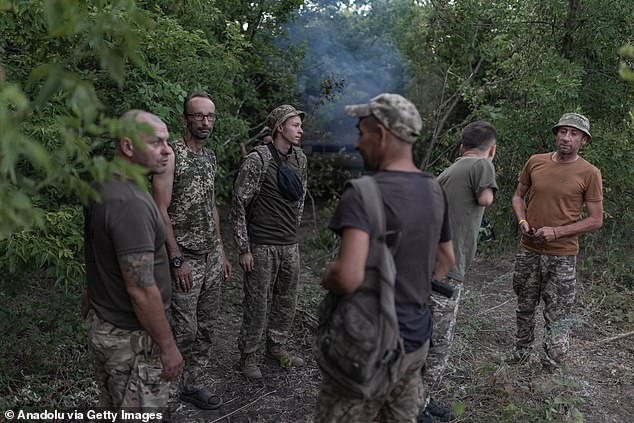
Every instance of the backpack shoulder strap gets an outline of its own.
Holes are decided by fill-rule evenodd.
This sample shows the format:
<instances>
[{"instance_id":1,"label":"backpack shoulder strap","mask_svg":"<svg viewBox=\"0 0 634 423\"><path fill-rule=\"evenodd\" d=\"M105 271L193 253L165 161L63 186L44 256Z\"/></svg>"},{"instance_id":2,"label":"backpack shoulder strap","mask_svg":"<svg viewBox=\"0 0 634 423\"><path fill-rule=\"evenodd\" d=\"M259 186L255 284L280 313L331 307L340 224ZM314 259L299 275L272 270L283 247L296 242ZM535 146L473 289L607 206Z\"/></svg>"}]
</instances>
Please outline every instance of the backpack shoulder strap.
<instances>
[{"instance_id":1,"label":"backpack shoulder strap","mask_svg":"<svg viewBox=\"0 0 634 423\"><path fill-rule=\"evenodd\" d=\"M260 145L251 149L247 154L247 156L255 152L259 157L262 163L257 176L255 191L253 196L248 205L254 204L259 194L260 189L263 181L263 176L267 169L272 156L268 148L264 145Z\"/></svg>"},{"instance_id":2,"label":"backpack shoulder strap","mask_svg":"<svg viewBox=\"0 0 634 423\"><path fill-rule=\"evenodd\" d=\"M277 150L273 144L274 143L268 143L267 146L272 158L275 160L279 167L280 165L281 167L281 160L280 158Z\"/></svg>"},{"instance_id":3,"label":"backpack shoulder strap","mask_svg":"<svg viewBox=\"0 0 634 423\"><path fill-rule=\"evenodd\" d=\"M386 228L384 206L382 196L377 183L373 177L365 175L359 178L353 179L347 182L359 192L363 201L370 225L371 232L370 237L384 242L385 238Z\"/></svg>"}]
</instances>

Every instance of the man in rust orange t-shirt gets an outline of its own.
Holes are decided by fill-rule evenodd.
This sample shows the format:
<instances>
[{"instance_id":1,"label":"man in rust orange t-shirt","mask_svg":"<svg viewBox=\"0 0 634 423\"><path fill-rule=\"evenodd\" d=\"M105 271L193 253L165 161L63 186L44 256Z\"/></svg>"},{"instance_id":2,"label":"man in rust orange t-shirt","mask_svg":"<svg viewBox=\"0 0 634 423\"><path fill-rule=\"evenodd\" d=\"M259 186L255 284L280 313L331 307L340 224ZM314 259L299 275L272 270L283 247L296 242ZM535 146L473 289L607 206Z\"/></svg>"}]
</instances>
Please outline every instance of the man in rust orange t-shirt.
<instances>
[{"instance_id":1,"label":"man in rust orange t-shirt","mask_svg":"<svg viewBox=\"0 0 634 423\"><path fill-rule=\"evenodd\" d=\"M556 152L532 155L524 166L512 203L522 234L519 250L516 256L513 280L513 288L518 297L516 347L513 358L519 361L528 358L534 337L535 314L541 298L544 302L544 315L545 323L544 342L545 356L542 361L548 368L557 368L561 365L569 346L569 331L572 324L571 311L575 298L576 270L576 256L578 252L578 235L599 229L602 225L602 183L600 170L579 156L579 148L591 140L589 120L585 116L574 113L565 113L552 129L556 142ZM588 217L580 216L585 202Z\"/></svg>"}]
</instances>

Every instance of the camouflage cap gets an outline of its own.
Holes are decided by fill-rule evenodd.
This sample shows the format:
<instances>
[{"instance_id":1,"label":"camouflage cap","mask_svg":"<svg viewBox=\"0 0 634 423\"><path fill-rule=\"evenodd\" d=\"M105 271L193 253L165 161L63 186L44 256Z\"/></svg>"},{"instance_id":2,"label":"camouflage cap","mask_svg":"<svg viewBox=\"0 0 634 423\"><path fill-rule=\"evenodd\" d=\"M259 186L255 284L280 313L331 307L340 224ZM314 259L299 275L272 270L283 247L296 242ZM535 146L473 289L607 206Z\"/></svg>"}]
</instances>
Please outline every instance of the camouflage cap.
<instances>
[{"instance_id":1,"label":"camouflage cap","mask_svg":"<svg viewBox=\"0 0 634 423\"><path fill-rule=\"evenodd\" d=\"M345 106L345 111L350 116L362 118L372 115L393 134L403 141L413 144L419 138L422 127L422 120L419 113L414 104L400 95L389 93L383 93L373 98L366 104Z\"/></svg>"},{"instance_id":2,"label":"camouflage cap","mask_svg":"<svg viewBox=\"0 0 634 423\"><path fill-rule=\"evenodd\" d=\"M590 123L587 117L580 114L574 113L566 113L562 115L558 123L552 128L552 132L556 135L559 127L563 126L567 126L572 127L578 129L587 134L590 139L592 138L590 131Z\"/></svg>"},{"instance_id":3,"label":"camouflage cap","mask_svg":"<svg viewBox=\"0 0 634 423\"><path fill-rule=\"evenodd\" d=\"M296 109L290 105L280 105L268 114L266 121L266 126L271 128L273 137L274 136L279 125L283 124L286 120L290 118L295 116L299 116L303 121L305 113Z\"/></svg>"}]
</instances>

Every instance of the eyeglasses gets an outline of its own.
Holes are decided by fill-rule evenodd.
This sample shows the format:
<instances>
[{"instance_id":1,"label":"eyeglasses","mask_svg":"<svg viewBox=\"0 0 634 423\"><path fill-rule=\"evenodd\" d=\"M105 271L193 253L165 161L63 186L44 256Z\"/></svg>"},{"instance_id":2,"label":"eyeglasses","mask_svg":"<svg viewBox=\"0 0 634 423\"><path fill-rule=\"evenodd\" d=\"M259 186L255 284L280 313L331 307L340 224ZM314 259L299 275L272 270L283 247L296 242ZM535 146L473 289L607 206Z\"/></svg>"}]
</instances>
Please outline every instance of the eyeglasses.
<instances>
[{"instance_id":1,"label":"eyeglasses","mask_svg":"<svg viewBox=\"0 0 634 423\"><path fill-rule=\"evenodd\" d=\"M196 121L203 121L206 117L210 122L214 122L218 116L214 113L205 114L199 113L187 113L186 115Z\"/></svg>"}]
</instances>

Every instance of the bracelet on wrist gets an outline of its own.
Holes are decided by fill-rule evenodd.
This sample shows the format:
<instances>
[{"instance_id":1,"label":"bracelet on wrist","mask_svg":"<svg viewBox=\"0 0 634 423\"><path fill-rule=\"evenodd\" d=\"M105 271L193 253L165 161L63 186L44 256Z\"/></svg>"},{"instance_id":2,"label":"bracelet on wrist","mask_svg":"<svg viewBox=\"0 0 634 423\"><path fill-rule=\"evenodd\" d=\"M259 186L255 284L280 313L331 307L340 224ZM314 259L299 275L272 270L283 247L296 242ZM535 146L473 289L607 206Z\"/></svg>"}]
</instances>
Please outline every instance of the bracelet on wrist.
<instances>
[{"instance_id":1,"label":"bracelet on wrist","mask_svg":"<svg viewBox=\"0 0 634 423\"><path fill-rule=\"evenodd\" d=\"M526 219L522 219L518 221L518 224L521 225L523 223L528 223Z\"/></svg>"}]
</instances>

